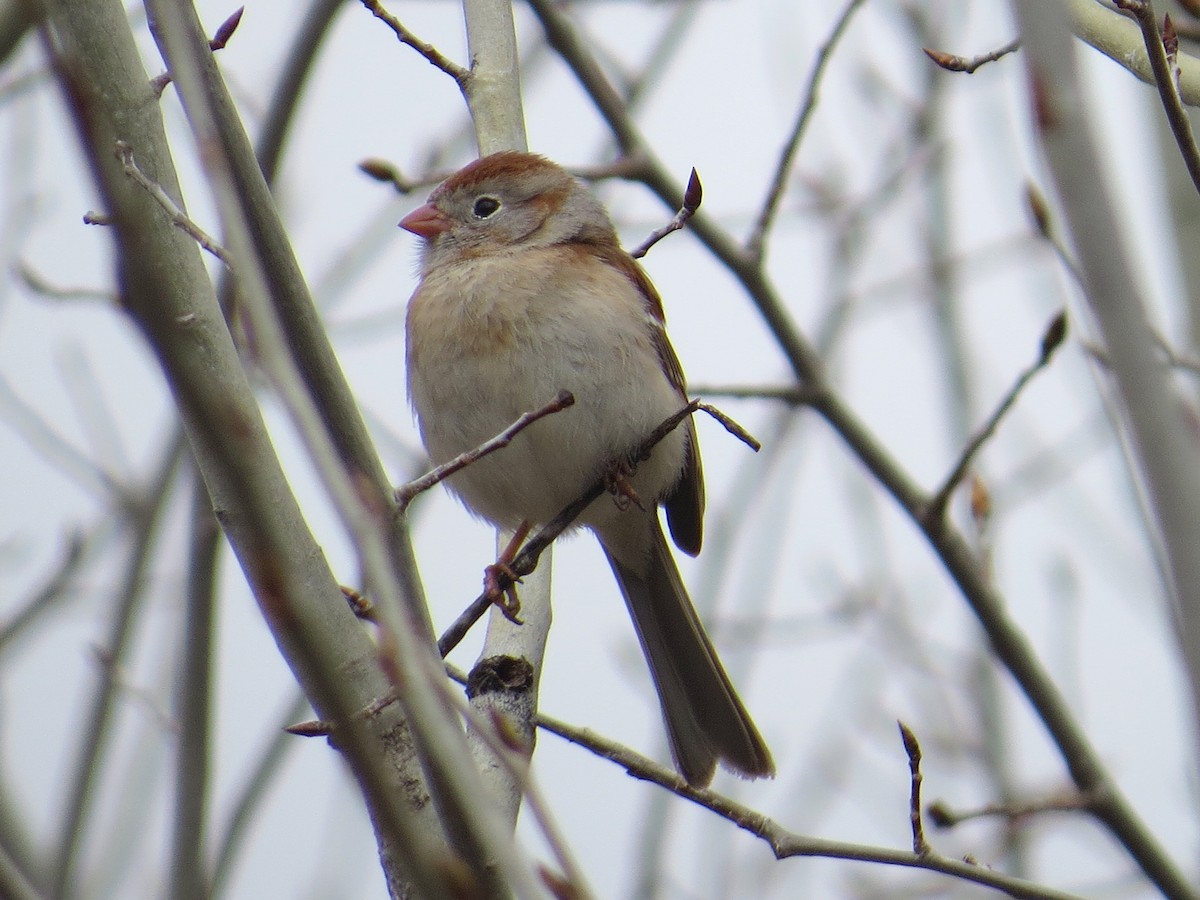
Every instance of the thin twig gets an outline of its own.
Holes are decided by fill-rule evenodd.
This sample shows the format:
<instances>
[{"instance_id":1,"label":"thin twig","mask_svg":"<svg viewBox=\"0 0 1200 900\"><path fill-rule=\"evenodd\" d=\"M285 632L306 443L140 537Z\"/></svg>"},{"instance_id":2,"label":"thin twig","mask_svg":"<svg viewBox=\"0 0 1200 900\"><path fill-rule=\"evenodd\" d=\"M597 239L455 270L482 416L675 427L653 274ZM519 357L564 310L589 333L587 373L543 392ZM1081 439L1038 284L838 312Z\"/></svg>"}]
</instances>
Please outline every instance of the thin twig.
<instances>
[{"instance_id":1,"label":"thin twig","mask_svg":"<svg viewBox=\"0 0 1200 900\"><path fill-rule=\"evenodd\" d=\"M762 449L762 444L741 425L716 407L707 403L701 402L697 404L697 409L706 413L724 427L728 432L757 453Z\"/></svg>"},{"instance_id":2,"label":"thin twig","mask_svg":"<svg viewBox=\"0 0 1200 900\"><path fill-rule=\"evenodd\" d=\"M746 242L745 250L753 259L762 260L766 236L776 216L784 194L791 168L818 100L819 88L826 68L853 15L863 4L865 0L849 0L837 21L829 37L818 52L810 72L799 114L777 164L772 182L758 218Z\"/></svg>"},{"instance_id":3,"label":"thin twig","mask_svg":"<svg viewBox=\"0 0 1200 900\"><path fill-rule=\"evenodd\" d=\"M1194 375L1200 375L1200 359L1193 356L1181 355L1167 340L1159 331L1153 330L1154 338L1165 355L1168 364L1171 368Z\"/></svg>"},{"instance_id":4,"label":"thin twig","mask_svg":"<svg viewBox=\"0 0 1200 900\"><path fill-rule=\"evenodd\" d=\"M923 777L920 768L922 753L917 737L903 721L897 723L908 760L910 773L910 819L914 854L920 857L925 857L933 852L925 837L921 809L921 788Z\"/></svg>"},{"instance_id":5,"label":"thin twig","mask_svg":"<svg viewBox=\"0 0 1200 900\"><path fill-rule=\"evenodd\" d=\"M213 37L209 42L209 49L213 52L224 49L240 23L245 7L241 6L218 27ZM151 80L151 86L157 96L161 96L167 85L171 83L172 77L169 72L163 72Z\"/></svg>"},{"instance_id":6,"label":"thin twig","mask_svg":"<svg viewBox=\"0 0 1200 900\"><path fill-rule=\"evenodd\" d=\"M561 390L554 400L538 409L524 413L500 433L477 447L462 453L453 459L396 489L395 496L398 507L398 512L402 513L416 496L428 490L452 475L482 458L509 445L514 437L534 422L572 406L576 400L569 391Z\"/></svg>"},{"instance_id":7,"label":"thin twig","mask_svg":"<svg viewBox=\"0 0 1200 900\"><path fill-rule=\"evenodd\" d=\"M70 895L76 887L78 857L114 728L119 686L114 675L128 651L134 629L134 620L148 588L147 569L171 493L168 489L183 453L184 437L180 429L174 436L157 469L138 494L140 500L127 505L128 526L132 539L114 606L108 635L103 646L99 683L94 687L84 725L79 732L66 811L62 817L55 854L54 896Z\"/></svg>"},{"instance_id":8,"label":"thin twig","mask_svg":"<svg viewBox=\"0 0 1200 900\"><path fill-rule=\"evenodd\" d=\"M518 579L533 572L543 551L559 536L570 527L584 510L609 489L610 480L602 475L581 495L561 511L526 542L506 571L496 572L499 590L504 590L517 582L508 575L508 571ZM635 464L648 458L653 448L685 420L699 410L703 410L721 422L730 432L757 451L761 445L738 424L715 408L694 398L679 411L666 419L630 454L630 462ZM478 596L445 631L438 642L439 651L444 658L458 644L470 629L494 602L490 593L485 591Z\"/></svg>"},{"instance_id":9,"label":"thin twig","mask_svg":"<svg viewBox=\"0 0 1200 900\"><path fill-rule=\"evenodd\" d=\"M1021 41L1017 38L991 52L970 58L950 54L928 48L922 48L924 53L938 66L948 71L968 74L972 74L984 65L998 60L1018 50Z\"/></svg>"},{"instance_id":10,"label":"thin twig","mask_svg":"<svg viewBox=\"0 0 1200 900\"><path fill-rule=\"evenodd\" d=\"M802 385L765 385L761 386L745 385L698 384L689 386L690 391L697 395L721 397L736 399L758 399L779 401L792 406L803 406L817 401L819 394Z\"/></svg>"},{"instance_id":11,"label":"thin twig","mask_svg":"<svg viewBox=\"0 0 1200 900\"><path fill-rule=\"evenodd\" d=\"M1040 237L1047 242L1078 288L1085 293L1087 289L1081 272L1076 261L1055 229L1049 205L1041 191L1031 183L1027 183L1025 191L1027 207Z\"/></svg>"},{"instance_id":12,"label":"thin twig","mask_svg":"<svg viewBox=\"0 0 1200 900\"><path fill-rule=\"evenodd\" d=\"M684 197L683 203L670 222L651 233L640 245L630 252L631 257L641 259L658 242L670 233L682 229L686 223L696 212L701 204L703 195L702 186L695 168L692 168Z\"/></svg>"},{"instance_id":13,"label":"thin twig","mask_svg":"<svg viewBox=\"0 0 1200 900\"><path fill-rule=\"evenodd\" d=\"M85 549L94 542L99 528L85 534L77 531L68 535L61 557L42 586L24 602L16 605L15 611L0 621L0 655L36 621L52 608L68 594L85 558Z\"/></svg>"},{"instance_id":14,"label":"thin twig","mask_svg":"<svg viewBox=\"0 0 1200 900\"><path fill-rule=\"evenodd\" d=\"M217 568L224 543L207 490L195 465L190 465L191 490L191 531L188 552L186 611L183 629L183 650L179 662L175 711L178 726L171 856L171 898L199 898L207 893L207 863L209 844L208 814L213 790L211 771L213 736L213 683L216 658L214 647L216 642Z\"/></svg>"},{"instance_id":15,"label":"thin twig","mask_svg":"<svg viewBox=\"0 0 1200 900\"><path fill-rule=\"evenodd\" d=\"M990 887L1014 897L1032 900L1081 900L1078 896L997 872L987 867L945 857L933 852L919 854L909 851L847 843L795 834L760 812L712 790L691 787L674 771L653 761L622 744L604 737L589 729L581 728L544 715L538 715L538 726L621 766L633 777L656 784L718 815L767 843L778 859L794 857L815 857L851 860L926 870Z\"/></svg>"},{"instance_id":16,"label":"thin twig","mask_svg":"<svg viewBox=\"0 0 1200 900\"><path fill-rule=\"evenodd\" d=\"M376 181L387 183L392 185L398 195L406 196L422 184L422 181L414 181L406 177L397 165L387 160L372 157L361 160L357 167L364 174Z\"/></svg>"},{"instance_id":17,"label":"thin twig","mask_svg":"<svg viewBox=\"0 0 1200 900\"><path fill-rule=\"evenodd\" d=\"M470 77L469 70L453 62L432 45L421 40L395 17L385 10L379 0L361 0L364 6L391 29L400 41L414 49L430 63L453 78L460 88L464 89Z\"/></svg>"},{"instance_id":18,"label":"thin twig","mask_svg":"<svg viewBox=\"0 0 1200 900\"><path fill-rule=\"evenodd\" d=\"M1149 0L1116 0L1117 7L1132 13L1141 30L1153 76L1168 122L1186 167L1196 189L1200 192L1200 153L1181 99L1178 79L1172 72L1177 70L1168 56L1152 4ZM1174 34L1169 15L1164 18L1164 29ZM1177 54L1177 39L1174 39L1176 49L1172 56Z\"/></svg>"},{"instance_id":19,"label":"thin twig","mask_svg":"<svg viewBox=\"0 0 1200 900\"><path fill-rule=\"evenodd\" d=\"M117 157L121 161L124 174L144 188L169 215L174 225L197 241L200 246L218 258L227 266L231 266L231 261L228 253L223 246L208 234L180 209L159 184L147 177L137 166L134 159L132 147L124 141L117 141L115 147Z\"/></svg>"},{"instance_id":20,"label":"thin twig","mask_svg":"<svg viewBox=\"0 0 1200 900\"><path fill-rule=\"evenodd\" d=\"M1044 333L1038 359L1020 375L988 420L967 444L954 468L924 509L922 519L928 525L936 524L943 518L951 495L957 489L984 443L994 434L1003 418L1013 406L1028 382L1049 363L1054 353L1065 339L1067 331L1066 311L1061 311L1051 322Z\"/></svg>"},{"instance_id":21,"label":"thin twig","mask_svg":"<svg viewBox=\"0 0 1200 900\"><path fill-rule=\"evenodd\" d=\"M925 811L930 821L939 829L952 828L963 822L983 818L1002 818L1010 820L1022 819L1045 813L1091 811L1095 805L1096 797L1075 791L1055 794L1047 797L1016 802L986 804L978 808L969 810L954 810L941 801L932 802Z\"/></svg>"},{"instance_id":22,"label":"thin twig","mask_svg":"<svg viewBox=\"0 0 1200 900\"><path fill-rule=\"evenodd\" d=\"M116 300L116 295L111 291L96 288L78 287L69 287L55 284L43 276L26 263L22 262L14 266L14 272L19 280L30 290L41 297L56 300L85 300L111 303Z\"/></svg>"}]
</instances>

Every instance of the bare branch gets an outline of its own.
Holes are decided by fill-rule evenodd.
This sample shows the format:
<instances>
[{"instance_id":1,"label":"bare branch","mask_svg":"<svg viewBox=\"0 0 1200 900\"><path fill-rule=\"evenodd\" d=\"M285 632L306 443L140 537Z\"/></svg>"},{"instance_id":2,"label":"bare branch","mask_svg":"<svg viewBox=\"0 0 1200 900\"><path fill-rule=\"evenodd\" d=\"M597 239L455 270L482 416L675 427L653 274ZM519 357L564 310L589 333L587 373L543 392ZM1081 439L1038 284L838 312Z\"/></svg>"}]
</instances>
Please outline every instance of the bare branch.
<instances>
[{"instance_id":1,"label":"bare branch","mask_svg":"<svg viewBox=\"0 0 1200 900\"><path fill-rule=\"evenodd\" d=\"M695 168L692 168L687 187L685 191L683 204L673 218L665 225L656 230L634 249L629 253L632 257L641 259L659 241L672 232L682 229L686 223L697 211L702 201L702 186Z\"/></svg>"},{"instance_id":2,"label":"bare branch","mask_svg":"<svg viewBox=\"0 0 1200 900\"><path fill-rule=\"evenodd\" d=\"M402 43L414 49L431 64L454 79L459 88L465 90L470 74L469 70L451 61L431 44L421 40L383 7L379 0L360 0L365 7L388 26Z\"/></svg>"},{"instance_id":3,"label":"bare branch","mask_svg":"<svg viewBox=\"0 0 1200 900\"><path fill-rule=\"evenodd\" d=\"M1066 311L1061 311L1049 324L1043 337L1038 359L1020 375L988 420L970 440L950 474L927 505L922 517L927 526L934 527L943 519L950 497L965 477L976 456L986 442L995 432L1004 417L1014 405L1027 384L1049 363L1055 351L1065 338L1067 327Z\"/></svg>"},{"instance_id":4,"label":"bare branch","mask_svg":"<svg viewBox=\"0 0 1200 900\"><path fill-rule=\"evenodd\" d=\"M239 25L244 12L244 6L241 6L220 25L213 37L209 42L209 49L213 52L224 49ZM172 75L168 72L163 72L151 80L151 87L157 96L161 96L166 87L172 82Z\"/></svg>"},{"instance_id":5,"label":"bare branch","mask_svg":"<svg viewBox=\"0 0 1200 900\"><path fill-rule=\"evenodd\" d=\"M42 297L55 300L83 300L107 302L114 302L116 298L113 292L97 288L79 287L70 287L54 284L27 264L19 263L15 268L16 275L26 286L29 290Z\"/></svg>"},{"instance_id":6,"label":"bare branch","mask_svg":"<svg viewBox=\"0 0 1200 900\"><path fill-rule=\"evenodd\" d=\"M530 574L536 569L541 553L558 537L571 526L587 507L609 489L610 480L602 475L578 498L562 510L523 545L521 551L506 569L495 573L499 589L504 590L512 586L515 580ZM630 461L636 463L648 459L653 448L684 421L698 410L707 412L723 424L730 432L757 451L760 444L739 425L713 407L694 399L680 410L662 422L630 454ZM493 603L493 593L485 591L475 599L443 634L437 644L443 658L458 644L474 624Z\"/></svg>"},{"instance_id":7,"label":"bare branch","mask_svg":"<svg viewBox=\"0 0 1200 900\"><path fill-rule=\"evenodd\" d=\"M538 719L539 726L624 768L633 777L656 784L716 814L765 841L778 859L794 857L816 857L859 861L925 870L993 888L1012 897L1033 900L1082 900L1078 896L997 872L987 867L941 856L933 852L918 854L910 851L860 845L805 836L789 831L767 816L716 791L691 787L675 772L634 751L591 730L578 727L541 714Z\"/></svg>"},{"instance_id":8,"label":"bare branch","mask_svg":"<svg viewBox=\"0 0 1200 900\"><path fill-rule=\"evenodd\" d=\"M500 433L477 447L463 453L416 479L407 483L396 489L395 496L399 511L403 512L416 496L480 459L509 445L514 437L534 422L570 407L576 402L570 391L561 390L555 399L538 409L524 413Z\"/></svg>"},{"instance_id":9,"label":"bare branch","mask_svg":"<svg viewBox=\"0 0 1200 900\"><path fill-rule=\"evenodd\" d=\"M66 596L82 565L88 545L94 541L95 532L87 534L76 532L68 536L60 558L42 585L25 602L17 604L16 610L0 621L0 655L37 620Z\"/></svg>"},{"instance_id":10,"label":"bare branch","mask_svg":"<svg viewBox=\"0 0 1200 900\"><path fill-rule=\"evenodd\" d=\"M137 166L134 159L132 147L124 141L117 141L115 148L117 158L121 161L124 173L147 191L150 195L169 215L174 225L197 241L199 245L222 261L227 266L231 265L230 257L227 251L213 238L184 213L158 184L147 177Z\"/></svg>"},{"instance_id":11,"label":"bare branch","mask_svg":"<svg viewBox=\"0 0 1200 900\"><path fill-rule=\"evenodd\" d=\"M987 804L976 809L964 810L954 810L942 801L932 802L926 810L929 818L937 828L944 829L952 828L963 822L984 818L1024 819L1046 813L1091 811L1097 801L1096 797L1071 791L1058 793L1045 797L1015 802Z\"/></svg>"},{"instance_id":12,"label":"bare branch","mask_svg":"<svg viewBox=\"0 0 1200 900\"><path fill-rule=\"evenodd\" d=\"M1147 53L1153 78L1171 130L1194 186L1200 192L1200 153L1180 96L1180 70L1178 66L1178 43L1169 15L1164 19L1164 33L1160 33L1154 9L1150 0L1116 0L1116 6L1132 13L1140 28ZM1164 41L1164 34L1171 44L1170 59Z\"/></svg>"},{"instance_id":13,"label":"bare branch","mask_svg":"<svg viewBox=\"0 0 1200 900\"><path fill-rule=\"evenodd\" d=\"M910 819L913 843L913 853L919 857L925 857L933 852L925 837L921 809L921 788L923 777L920 768L922 756L920 745L914 733L904 722L898 721L897 723L909 763L910 775Z\"/></svg>"},{"instance_id":14,"label":"bare branch","mask_svg":"<svg viewBox=\"0 0 1200 900\"><path fill-rule=\"evenodd\" d=\"M1018 50L1020 46L1020 39L1013 39L1012 41L993 51L971 58L967 58L924 47L923 52L938 66L948 71L968 74L972 74L984 65L998 60Z\"/></svg>"},{"instance_id":15,"label":"bare branch","mask_svg":"<svg viewBox=\"0 0 1200 900\"><path fill-rule=\"evenodd\" d=\"M816 55L803 96L799 113L790 136L783 149L759 216L746 241L746 251L751 258L762 261L766 237L778 212L782 200L793 163L818 100L820 85L829 62L853 15L863 4L864 0L849 0L838 19L829 37Z\"/></svg>"}]
</instances>

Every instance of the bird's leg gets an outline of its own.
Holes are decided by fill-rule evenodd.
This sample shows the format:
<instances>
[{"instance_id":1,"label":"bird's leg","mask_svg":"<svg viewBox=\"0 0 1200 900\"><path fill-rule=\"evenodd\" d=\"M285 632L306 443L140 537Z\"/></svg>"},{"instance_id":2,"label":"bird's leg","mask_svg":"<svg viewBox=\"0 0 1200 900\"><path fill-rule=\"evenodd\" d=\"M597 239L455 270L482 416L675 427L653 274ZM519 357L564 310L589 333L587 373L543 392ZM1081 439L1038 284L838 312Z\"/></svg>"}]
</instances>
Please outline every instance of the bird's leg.
<instances>
[{"instance_id":1,"label":"bird's leg","mask_svg":"<svg viewBox=\"0 0 1200 900\"><path fill-rule=\"evenodd\" d=\"M625 511L631 503L643 511L647 508L643 504L640 497L629 480L636 468L636 464L626 459L622 458L611 463L606 469L603 475L609 492L619 510Z\"/></svg>"},{"instance_id":2,"label":"bird's leg","mask_svg":"<svg viewBox=\"0 0 1200 900\"><path fill-rule=\"evenodd\" d=\"M498 607L509 620L517 624L521 624L518 616L520 605L515 586L521 579L511 566L532 527L530 522L524 520L518 527L496 562L485 567L484 590L489 600Z\"/></svg>"}]
</instances>

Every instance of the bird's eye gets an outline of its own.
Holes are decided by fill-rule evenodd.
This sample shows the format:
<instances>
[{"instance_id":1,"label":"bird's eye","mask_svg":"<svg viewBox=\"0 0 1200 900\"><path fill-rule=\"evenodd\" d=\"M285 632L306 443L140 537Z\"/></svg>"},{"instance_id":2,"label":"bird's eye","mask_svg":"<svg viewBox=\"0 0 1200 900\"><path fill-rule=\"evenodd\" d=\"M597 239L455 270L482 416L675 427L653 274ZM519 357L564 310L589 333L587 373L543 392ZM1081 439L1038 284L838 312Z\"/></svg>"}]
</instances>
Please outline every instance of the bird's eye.
<instances>
[{"instance_id":1,"label":"bird's eye","mask_svg":"<svg viewBox=\"0 0 1200 900\"><path fill-rule=\"evenodd\" d=\"M493 197L484 195L476 199L473 206L473 213L476 218L483 219L489 217L499 210L501 205L500 201Z\"/></svg>"}]
</instances>

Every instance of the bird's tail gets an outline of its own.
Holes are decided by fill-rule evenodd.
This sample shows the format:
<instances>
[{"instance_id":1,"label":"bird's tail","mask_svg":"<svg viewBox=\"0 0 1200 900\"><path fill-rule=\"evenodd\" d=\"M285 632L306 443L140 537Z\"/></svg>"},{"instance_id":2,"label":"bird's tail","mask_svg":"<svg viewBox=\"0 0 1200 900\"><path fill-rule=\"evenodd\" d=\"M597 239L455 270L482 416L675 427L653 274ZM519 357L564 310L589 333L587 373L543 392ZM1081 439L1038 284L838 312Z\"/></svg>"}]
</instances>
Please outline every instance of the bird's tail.
<instances>
[{"instance_id":1,"label":"bird's tail","mask_svg":"<svg viewBox=\"0 0 1200 900\"><path fill-rule=\"evenodd\" d=\"M737 694L691 602L667 543L656 513L644 514L653 539L635 542L642 547L649 545L649 554L616 553L601 537L601 542L625 598L658 692L675 764L688 783L698 787L710 783L718 760L737 774L751 778L774 776L772 756ZM632 509L625 516L638 515Z\"/></svg>"}]
</instances>

